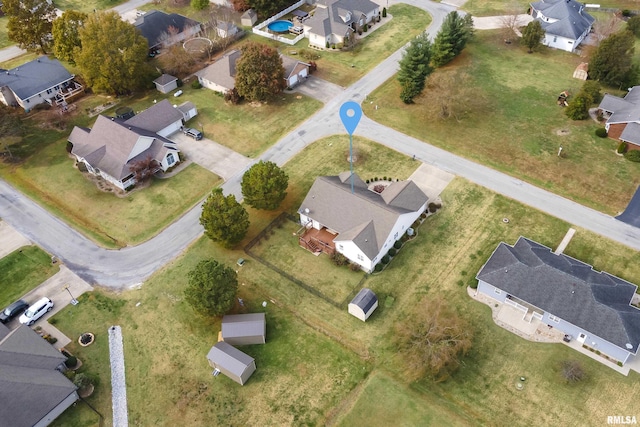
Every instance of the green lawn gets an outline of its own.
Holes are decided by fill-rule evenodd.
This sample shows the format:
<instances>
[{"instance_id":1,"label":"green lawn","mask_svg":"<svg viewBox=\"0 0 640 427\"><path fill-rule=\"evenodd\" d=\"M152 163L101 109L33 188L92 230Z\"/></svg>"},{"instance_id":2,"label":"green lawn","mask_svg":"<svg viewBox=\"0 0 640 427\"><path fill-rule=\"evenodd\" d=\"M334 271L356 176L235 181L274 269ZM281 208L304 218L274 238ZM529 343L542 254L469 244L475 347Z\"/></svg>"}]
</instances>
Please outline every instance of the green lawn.
<instances>
[{"instance_id":1,"label":"green lawn","mask_svg":"<svg viewBox=\"0 0 640 427\"><path fill-rule=\"evenodd\" d=\"M7 47L13 44L8 38L7 29L8 18L6 16L2 16L1 18L0 16L0 49Z\"/></svg>"},{"instance_id":2,"label":"green lawn","mask_svg":"<svg viewBox=\"0 0 640 427\"><path fill-rule=\"evenodd\" d=\"M37 246L25 246L0 259L0 270L2 278L0 281L0 309L2 309L21 297L26 293L39 285L58 271L58 267L52 264L50 255L45 252Z\"/></svg>"},{"instance_id":3,"label":"green lawn","mask_svg":"<svg viewBox=\"0 0 640 427\"><path fill-rule=\"evenodd\" d=\"M299 246L297 233L301 228L300 223L289 220L285 220L280 227L276 227L261 240L251 249L252 253L292 276L330 300L337 306L346 307L349 301L344 301L354 296L358 289L358 285L364 277L363 271L353 272L346 265L338 269L327 254L317 256Z\"/></svg>"},{"instance_id":4,"label":"green lawn","mask_svg":"<svg viewBox=\"0 0 640 427\"><path fill-rule=\"evenodd\" d=\"M463 10L475 16L487 16L504 15L509 14L516 9L520 13L527 13L531 2L526 0L467 0L461 8ZM597 3L603 8L613 8L635 10L640 10L637 0L610 0Z\"/></svg>"},{"instance_id":5,"label":"green lawn","mask_svg":"<svg viewBox=\"0 0 640 427\"><path fill-rule=\"evenodd\" d=\"M614 153L617 144L612 139L595 137L594 130L600 126L591 120L571 121L564 115L564 110L556 105L557 94L565 89L574 94L580 89L580 81L572 78L573 69L582 60L578 56L561 51L545 49L540 53L527 54L526 50L516 45L505 45L499 33L494 31L481 31L458 58L438 73L465 70L469 76L466 86L474 88L473 98L481 101L480 106L470 109L462 118L443 120L428 112L427 107L433 102L428 87L412 106L404 104L399 100L399 86L394 77L367 97L374 103L363 105L365 114L381 123L459 155L525 180L533 184L609 214L616 214L625 208L640 179L640 164L630 162ZM563 158L557 156L559 146L563 146ZM372 108L377 103L379 110Z\"/></svg>"},{"instance_id":6,"label":"green lawn","mask_svg":"<svg viewBox=\"0 0 640 427\"><path fill-rule=\"evenodd\" d=\"M54 3L57 8L63 10L75 10L90 13L97 9L97 10L110 9L123 3L127 0L54 0Z\"/></svg>"}]
</instances>

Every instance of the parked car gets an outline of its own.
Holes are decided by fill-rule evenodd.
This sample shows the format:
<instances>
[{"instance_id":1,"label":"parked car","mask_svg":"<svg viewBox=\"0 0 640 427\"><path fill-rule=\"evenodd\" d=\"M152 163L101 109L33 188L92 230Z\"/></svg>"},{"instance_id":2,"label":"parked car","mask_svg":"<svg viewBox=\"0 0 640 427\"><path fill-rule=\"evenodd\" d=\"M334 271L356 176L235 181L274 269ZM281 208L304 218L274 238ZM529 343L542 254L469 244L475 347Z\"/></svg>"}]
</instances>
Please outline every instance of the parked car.
<instances>
[{"instance_id":1,"label":"parked car","mask_svg":"<svg viewBox=\"0 0 640 427\"><path fill-rule=\"evenodd\" d=\"M196 140L200 140L204 137L203 136L202 132L198 131L197 129L189 128L184 128L183 131L184 134Z\"/></svg>"},{"instance_id":2,"label":"parked car","mask_svg":"<svg viewBox=\"0 0 640 427\"><path fill-rule=\"evenodd\" d=\"M49 312L53 307L53 303L48 297L44 297L39 300L33 304L20 316L19 321L22 324L29 326L34 323L47 312Z\"/></svg>"},{"instance_id":3,"label":"parked car","mask_svg":"<svg viewBox=\"0 0 640 427\"><path fill-rule=\"evenodd\" d=\"M23 313L27 309L29 305L23 300L19 300L6 307L0 314L0 323L8 323L12 319L18 315Z\"/></svg>"},{"instance_id":4,"label":"parked car","mask_svg":"<svg viewBox=\"0 0 640 427\"><path fill-rule=\"evenodd\" d=\"M178 97L182 95L183 93L183 91L182 90L178 90L178 91L174 93L174 97Z\"/></svg>"}]
</instances>

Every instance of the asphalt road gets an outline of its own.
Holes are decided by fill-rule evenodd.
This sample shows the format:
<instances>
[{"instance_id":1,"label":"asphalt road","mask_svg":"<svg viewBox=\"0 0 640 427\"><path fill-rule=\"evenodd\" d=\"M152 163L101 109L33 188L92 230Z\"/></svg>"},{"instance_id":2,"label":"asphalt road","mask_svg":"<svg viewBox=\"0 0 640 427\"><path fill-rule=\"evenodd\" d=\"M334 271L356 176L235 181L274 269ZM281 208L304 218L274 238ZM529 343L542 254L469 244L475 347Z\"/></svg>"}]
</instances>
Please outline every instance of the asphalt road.
<instances>
[{"instance_id":1,"label":"asphalt road","mask_svg":"<svg viewBox=\"0 0 640 427\"><path fill-rule=\"evenodd\" d=\"M195 207L154 238L138 246L113 251L100 248L4 182L0 180L0 216L29 239L61 259L71 270L90 283L113 288L125 288L137 285L178 255L204 232L199 224L200 206ZM398 151L457 175L554 216L617 241L640 251L640 231L609 216L583 206L499 172L467 160L383 126L364 116L355 133L376 141ZM348 100L362 102L369 93L395 74L401 54L401 49L382 62L363 78L331 100L319 111L265 152L260 158L283 165L307 145L323 137L335 134L346 134L338 117L339 105ZM409 0L406 2L430 11L434 19L429 31L433 37L442 20L454 7L422 0ZM248 165L227 180L223 187L224 193L232 193L241 198L240 180Z\"/></svg>"}]
</instances>

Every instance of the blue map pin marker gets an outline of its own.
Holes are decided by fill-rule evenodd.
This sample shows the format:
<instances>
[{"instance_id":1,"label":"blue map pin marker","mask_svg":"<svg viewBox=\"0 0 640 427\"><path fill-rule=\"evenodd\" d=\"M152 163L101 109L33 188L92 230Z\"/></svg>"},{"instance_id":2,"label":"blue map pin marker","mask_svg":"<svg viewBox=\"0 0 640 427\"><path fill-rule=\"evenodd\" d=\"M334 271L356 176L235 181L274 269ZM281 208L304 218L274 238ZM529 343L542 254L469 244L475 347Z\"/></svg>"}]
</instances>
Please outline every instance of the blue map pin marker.
<instances>
[{"instance_id":1,"label":"blue map pin marker","mask_svg":"<svg viewBox=\"0 0 640 427\"><path fill-rule=\"evenodd\" d=\"M340 117L344 126L350 136L351 134L352 136L361 118L362 114L362 110L359 104L353 101L346 101L340 108Z\"/></svg>"}]
</instances>

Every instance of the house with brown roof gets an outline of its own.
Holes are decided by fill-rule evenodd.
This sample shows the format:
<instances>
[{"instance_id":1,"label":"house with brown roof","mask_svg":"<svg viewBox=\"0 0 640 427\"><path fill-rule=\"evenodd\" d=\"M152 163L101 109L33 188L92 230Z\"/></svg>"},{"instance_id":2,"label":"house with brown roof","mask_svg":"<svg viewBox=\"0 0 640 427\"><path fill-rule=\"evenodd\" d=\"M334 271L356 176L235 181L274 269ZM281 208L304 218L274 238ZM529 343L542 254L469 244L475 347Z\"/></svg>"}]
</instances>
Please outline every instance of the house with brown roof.
<instances>
[{"instance_id":1,"label":"house with brown roof","mask_svg":"<svg viewBox=\"0 0 640 427\"><path fill-rule=\"evenodd\" d=\"M309 39L309 45L323 49L328 45L344 43L346 38L351 37L353 33L380 16L380 6L371 0L319 0L313 16L304 21L303 27L305 36Z\"/></svg>"},{"instance_id":2,"label":"house with brown roof","mask_svg":"<svg viewBox=\"0 0 640 427\"><path fill-rule=\"evenodd\" d=\"M353 263L358 264L364 271L371 272L380 260L406 232L425 210L428 202L428 196L411 180L390 183L381 193L376 192L356 175L349 172L344 172L337 176L321 176L316 179L299 209L300 222L306 231L298 237L301 246L313 252L323 252L329 254L337 252L342 254Z\"/></svg>"},{"instance_id":3,"label":"house with brown roof","mask_svg":"<svg viewBox=\"0 0 640 427\"><path fill-rule=\"evenodd\" d=\"M478 284L477 291L501 303L507 304L521 312L522 319L528 322L539 321L566 334L566 339L575 340L583 346L624 365L637 357L640 346L640 309L632 305L637 286L611 274L594 270L592 266L561 253L553 253L551 249L521 236L513 246L501 242L477 275Z\"/></svg>"},{"instance_id":4,"label":"house with brown roof","mask_svg":"<svg viewBox=\"0 0 640 427\"><path fill-rule=\"evenodd\" d=\"M242 53L238 50L232 50L224 55L209 66L195 73L198 78L199 83L204 87L217 92L224 94L235 87L236 63Z\"/></svg>"},{"instance_id":5,"label":"house with brown roof","mask_svg":"<svg viewBox=\"0 0 640 427\"><path fill-rule=\"evenodd\" d=\"M627 94L622 98L608 94L605 94L598 108L606 119L605 128L610 138L627 143L628 149L635 150L640 149L640 86L635 86L630 88Z\"/></svg>"},{"instance_id":6,"label":"house with brown roof","mask_svg":"<svg viewBox=\"0 0 640 427\"><path fill-rule=\"evenodd\" d=\"M165 138L181 128L184 114L165 100L129 119L125 120L100 115L91 129L75 126L68 139L72 146L71 153L75 156L78 163L82 163L90 173L103 178L117 187L124 190L136 184L133 167L138 162L150 159L154 160L158 171L166 171L179 162L178 148L175 143Z\"/></svg>"},{"instance_id":7,"label":"house with brown roof","mask_svg":"<svg viewBox=\"0 0 640 427\"><path fill-rule=\"evenodd\" d=\"M44 427L50 424L61 414L78 400L77 387L61 373L66 357L27 326L22 325L11 331L0 323L0 425L16 427Z\"/></svg>"},{"instance_id":8,"label":"house with brown roof","mask_svg":"<svg viewBox=\"0 0 640 427\"><path fill-rule=\"evenodd\" d=\"M299 60L294 59L284 55L280 55L282 61L283 67L285 71L284 76L285 81L288 88L292 88L299 84L307 78L310 72L310 64Z\"/></svg>"}]
</instances>

